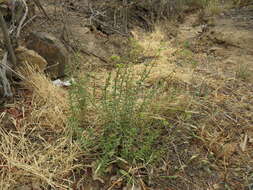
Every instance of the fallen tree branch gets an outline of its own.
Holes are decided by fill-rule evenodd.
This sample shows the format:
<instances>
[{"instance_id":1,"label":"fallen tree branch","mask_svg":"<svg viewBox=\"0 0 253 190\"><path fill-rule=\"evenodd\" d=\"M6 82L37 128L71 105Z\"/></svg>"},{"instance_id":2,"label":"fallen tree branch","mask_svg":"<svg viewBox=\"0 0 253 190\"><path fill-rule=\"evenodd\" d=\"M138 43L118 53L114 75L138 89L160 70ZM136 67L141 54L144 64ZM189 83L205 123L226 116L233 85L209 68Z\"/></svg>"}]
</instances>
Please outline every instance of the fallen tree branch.
<instances>
[{"instance_id":1,"label":"fallen tree branch","mask_svg":"<svg viewBox=\"0 0 253 190\"><path fill-rule=\"evenodd\" d=\"M95 54L95 53L88 51L89 50L80 49L81 52L86 54L90 56L92 55L93 56L97 58L103 62L107 64L109 64L109 62L104 58Z\"/></svg>"},{"instance_id":2,"label":"fallen tree branch","mask_svg":"<svg viewBox=\"0 0 253 190\"><path fill-rule=\"evenodd\" d=\"M4 97L12 97L13 95L11 89L10 84L7 78L6 73L6 67L8 64L8 52L10 55L11 62L13 66L16 66L16 59L13 48L11 42L9 34L7 28L7 26L4 19L1 10L0 12L0 26L3 32L4 40L6 45L7 51L4 55L3 58L2 63L0 69L0 74L1 82L3 87L4 93Z\"/></svg>"},{"instance_id":3,"label":"fallen tree branch","mask_svg":"<svg viewBox=\"0 0 253 190\"><path fill-rule=\"evenodd\" d=\"M23 24L25 21L27 17L28 13L28 8L25 0L22 0L23 3L25 7L25 12L22 18L19 23L17 30L17 32L16 37L19 38L21 29L22 29Z\"/></svg>"},{"instance_id":4,"label":"fallen tree branch","mask_svg":"<svg viewBox=\"0 0 253 190\"><path fill-rule=\"evenodd\" d=\"M34 15L33 17L29 19L26 23L24 23L21 29L22 29L27 25L33 21L37 16L38 15Z\"/></svg>"},{"instance_id":5,"label":"fallen tree branch","mask_svg":"<svg viewBox=\"0 0 253 190\"><path fill-rule=\"evenodd\" d=\"M2 64L0 68L0 74L1 82L3 86L4 94L3 93L4 97L12 97L13 95L12 91L11 90L10 84L7 78L6 73L6 67L8 64L7 62L8 52L6 52L3 57Z\"/></svg>"}]
</instances>

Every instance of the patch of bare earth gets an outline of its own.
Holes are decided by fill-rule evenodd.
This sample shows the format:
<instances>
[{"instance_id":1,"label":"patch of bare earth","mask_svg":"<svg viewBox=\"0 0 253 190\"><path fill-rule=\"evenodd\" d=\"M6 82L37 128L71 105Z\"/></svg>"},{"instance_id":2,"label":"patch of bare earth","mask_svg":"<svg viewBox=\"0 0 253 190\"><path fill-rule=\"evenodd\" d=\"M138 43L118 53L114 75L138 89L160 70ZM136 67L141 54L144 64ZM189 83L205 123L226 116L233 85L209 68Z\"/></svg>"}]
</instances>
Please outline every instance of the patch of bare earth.
<instances>
[{"instance_id":1,"label":"patch of bare earth","mask_svg":"<svg viewBox=\"0 0 253 190\"><path fill-rule=\"evenodd\" d=\"M190 15L184 24L179 27L180 34L176 44L180 44L182 49L177 56L181 59L176 59L175 64L179 64L183 67L194 63L193 74L189 89L184 92L191 94L195 101L194 106L200 113L193 115L190 122L181 121L181 128L183 125L187 129L192 132L193 137L190 141L186 141L188 146L181 140L182 145L178 142L179 159L177 165L181 163L190 163L182 169L180 177L175 184L174 188L177 189L179 184L185 184L184 188L190 187L194 189L252 189L252 157L253 151L252 147L253 107L253 77L252 73L253 69L253 56L252 52L253 38L253 32L252 28L253 18L253 11L252 7L247 7L240 9L235 9L214 18L211 25L195 25L198 18L196 15ZM174 151L172 146L170 151ZM168 162L172 161L169 157ZM171 182L167 184L170 186Z\"/></svg>"}]
</instances>

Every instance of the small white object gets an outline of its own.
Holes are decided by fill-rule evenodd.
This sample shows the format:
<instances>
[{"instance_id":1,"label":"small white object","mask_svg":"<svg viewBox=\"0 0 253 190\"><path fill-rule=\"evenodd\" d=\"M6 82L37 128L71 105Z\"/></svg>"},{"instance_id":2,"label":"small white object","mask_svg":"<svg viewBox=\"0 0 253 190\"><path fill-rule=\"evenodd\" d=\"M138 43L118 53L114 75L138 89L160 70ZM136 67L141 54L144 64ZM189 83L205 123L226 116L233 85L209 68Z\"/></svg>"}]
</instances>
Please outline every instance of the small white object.
<instances>
[{"instance_id":1,"label":"small white object","mask_svg":"<svg viewBox=\"0 0 253 190\"><path fill-rule=\"evenodd\" d=\"M71 81L73 80L63 81L62 81L59 79L56 80L55 81L54 79L53 84L60 87L67 87L71 86Z\"/></svg>"}]
</instances>

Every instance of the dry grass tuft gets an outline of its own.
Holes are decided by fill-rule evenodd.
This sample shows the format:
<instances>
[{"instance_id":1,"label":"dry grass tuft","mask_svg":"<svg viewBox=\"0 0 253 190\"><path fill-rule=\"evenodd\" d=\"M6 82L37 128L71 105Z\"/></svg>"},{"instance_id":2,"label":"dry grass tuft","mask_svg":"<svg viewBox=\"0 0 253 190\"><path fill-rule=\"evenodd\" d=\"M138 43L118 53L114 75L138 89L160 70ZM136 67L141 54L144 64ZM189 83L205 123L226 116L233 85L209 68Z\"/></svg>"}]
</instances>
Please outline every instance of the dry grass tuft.
<instances>
[{"instance_id":1,"label":"dry grass tuft","mask_svg":"<svg viewBox=\"0 0 253 190\"><path fill-rule=\"evenodd\" d=\"M35 71L31 66L27 65L25 69L23 69L22 74L25 79L24 85L32 91L33 91L32 107L31 119L30 123L35 123L46 128L51 128L51 130L61 130L65 128L67 118L66 113L68 110L68 95L65 90L54 85L50 79L49 79L42 73L35 72Z\"/></svg>"},{"instance_id":2,"label":"dry grass tuft","mask_svg":"<svg viewBox=\"0 0 253 190\"><path fill-rule=\"evenodd\" d=\"M190 138L186 131L190 128L190 132L193 136L191 143L194 142L194 149L204 155L201 159L205 160L207 154L208 160L212 164L204 167L211 168L212 172L222 176L226 176L229 182L237 187L235 189L243 189L243 183L247 184L244 177L240 180L240 184L234 184L232 175L238 175L239 168L243 177L243 169L244 165L250 166L251 162L249 161L252 154L252 143L247 142L245 146L248 151L242 152L239 145L247 138L248 133L248 128L252 128L252 84L248 81L251 81L250 68L248 65L241 65L234 68L230 68L232 73L235 73L235 78L240 80L231 79L229 73L226 73L226 69L222 67L221 63L217 64L201 54L192 53L189 47L176 47L169 43L161 29L157 28L156 32L146 35L135 30L134 34L135 38L143 49L146 56L158 56L153 62L153 68L147 80L150 84L154 84L160 81L164 81L168 82L167 91L160 94L155 103L152 107L157 110L155 118L162 121L170 121L173 126L173 130L181 129L185 126L190 126L173 137L180 140L180 135L184 135ZM213 15L218 14L223 11L224 7L214 3L205 8ZM135 72L141 71L145 66L142 65L134 65ZM190 63L197 60L197 64L190 68ZM194 167L199 168L201 163L193 163ZM183 88L177 88L179 84L187 84L180 86ZM169 162L173 159L172 155L167 162ZM190 147L186 150L190 152ZM216 168L214 172L212 166ZM194 172L197 174L200 170Z\"/></svg>"},{"instance_id":3,"label":"dry grass tuft","mask_svg":"<svg viewBox=\"0 0 253 190\"><path fill-rule=\"evenodd\" d=\"M166 36L161 27L157 26L154 32L143 35L143 33L139 31L133 31L134 37L138 44L143 48L143 52L145 56L156 56L156 59L152 63L153 67L149 76L147 80L150 84L155 83L160 80L171 81L182 83L189 83L192 77L192 72L193 72L191 68L185 68L179 67L172 62L175 60L174 53L178 51L178 48L172 46L171 42L166 39ZM145 68L145 65L135 65L133 70L140 72Z\"/></svg>"},{"instance_id":4,"label":"dry grass tuft","mask_svg":"<svg viewBox=\"0 0 253 190\"><path fill-rule=\"evenodd\" d=\"M73 164L78 154L77 146L75 144L71 143L69 139L62 137L52 140L48 140L43 137L42 134L37 134L34 132L23 131L18 133L8 133L1 129L0 132L1 141L0 150L0 159L1 168L0 185L1 189L13 189L18 188L24 185L30 186L35 184L42 187L49 188L47 187L66 189L71 183L70 179L71 177L71 171L80 166L77 164ZM36 130L35 126L34 130Z\"/></svg>"},{"instance_id":5,"label":"dry grass tuft","mask_svg":"<svg viewBox=\"0 0 253 190\"><path fill-rule=\"evenodd\" d=\"M218 0L210 0L212 1L208 2L207 6L205 8L205 12L209 15L217 15L224 11L225 9L225 5L222 5L220 1ZM228 3L225 4L228 6Z\"/></svg>"},{"instance_id":6,"label":"dry grass tuft","mask_svg":"<svg viewBox=\"0 0 253 190\"><path fill-rule=\"evenodd\" d=\"M33 92L31 104L29 106L30 112L25 114L26 115L22 120L21 126L15 130L7 130L7 126L3 126L0 130L0 137L1 141L0 150L0 166L1 170L0 181L0 189L18 189L22 188L31 189L46 189L50 188L55 189L68 189L74 184L73 171L81 166L76 161L80 155L80 151L78 145L74 144L66 133L66 127L68 107L68 103L67 92L53 85L51 81L42 73L37 73L31 66L27 65L27 67L18 73L25 79L24 86Z\"/></svg>"}]
</instances>

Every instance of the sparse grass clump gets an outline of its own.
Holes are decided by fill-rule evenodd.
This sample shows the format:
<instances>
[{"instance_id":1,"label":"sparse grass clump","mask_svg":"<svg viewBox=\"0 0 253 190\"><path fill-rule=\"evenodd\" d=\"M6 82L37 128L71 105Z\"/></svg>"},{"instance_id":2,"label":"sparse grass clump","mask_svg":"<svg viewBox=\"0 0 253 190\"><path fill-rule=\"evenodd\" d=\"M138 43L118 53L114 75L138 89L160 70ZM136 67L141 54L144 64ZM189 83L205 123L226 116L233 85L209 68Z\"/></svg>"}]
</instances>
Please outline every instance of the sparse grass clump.
<instances>
[{"instance_id":1,"label":"sparse grass clump","mask_svg":"<svg viewBox=\"0 0 253 190\"><path fill-rule=\"evenodd\" d=\"M252 72L253 71L249 70L249 66L244 64L245 65L242 65L238 66L237 71L236 69L236 74L235 74L237 79L240 79L244 81L248 81L251 77L252 76Z\"/></svg>"},{"instance_id":2,"label":"sparse grass clump","mask_svg":"<svg viewBox=\"0 0 253 190\"><path fill-rule=\"evenodd\" d=\"M20 73L24 79L24 86L33 92L32 102L33 109L31 115L31 122L39 123L46 128L50 128L50 130L57 131L57 130L61 131L64 130L66 121L67 120L66 113L68 110L68 95L66 91L54 85L50 79L46 77L43 73L37 72L30 65L26 65Z\"/></svg>"},{"instance_id":3,"label":"sparse grass clump","mask_svg":"<svg viewBox=\"0 0 253 190\"><path fill-rule=\"evenodd\" d=\"M221 12L225 10L223 3L219 0L210 0L207 4L205 10L208 13L206 14L213 15L217 15L221 13Z\"/></svg>"},{"instance_id":4,"label":"sparse grass clump","mask_svg":"<svg viewBox=\"0 0 253 190\"><path fill-rule=\"evenodd\" d=\"M99 98L95 99L93 95L94 91L90 91L86 86L75 85L71 95L73 104L72 109L72 114L70 118L70 125L76 134L75 137L82 145L84 149L96 150L100 155L97 159L97 171L101 172L105 172L105 170L110 164L124 161L130 166L137 163L148 164L155 160L158 150L153 149L153 147L159 134L159 130L155 130L146 115L150 109L149 105L154 99L157 90L156 86L149 90L146 89L145 82L151 69L148 67L137 77L131 69L123 65L119 65L117 70L113 73L109 74L103 87L100 89L101 93ZM96 113L99 124L94 128L90 128L91 123L87 120L88 110L92 110Z\"/></svg>"}]
</instances>

